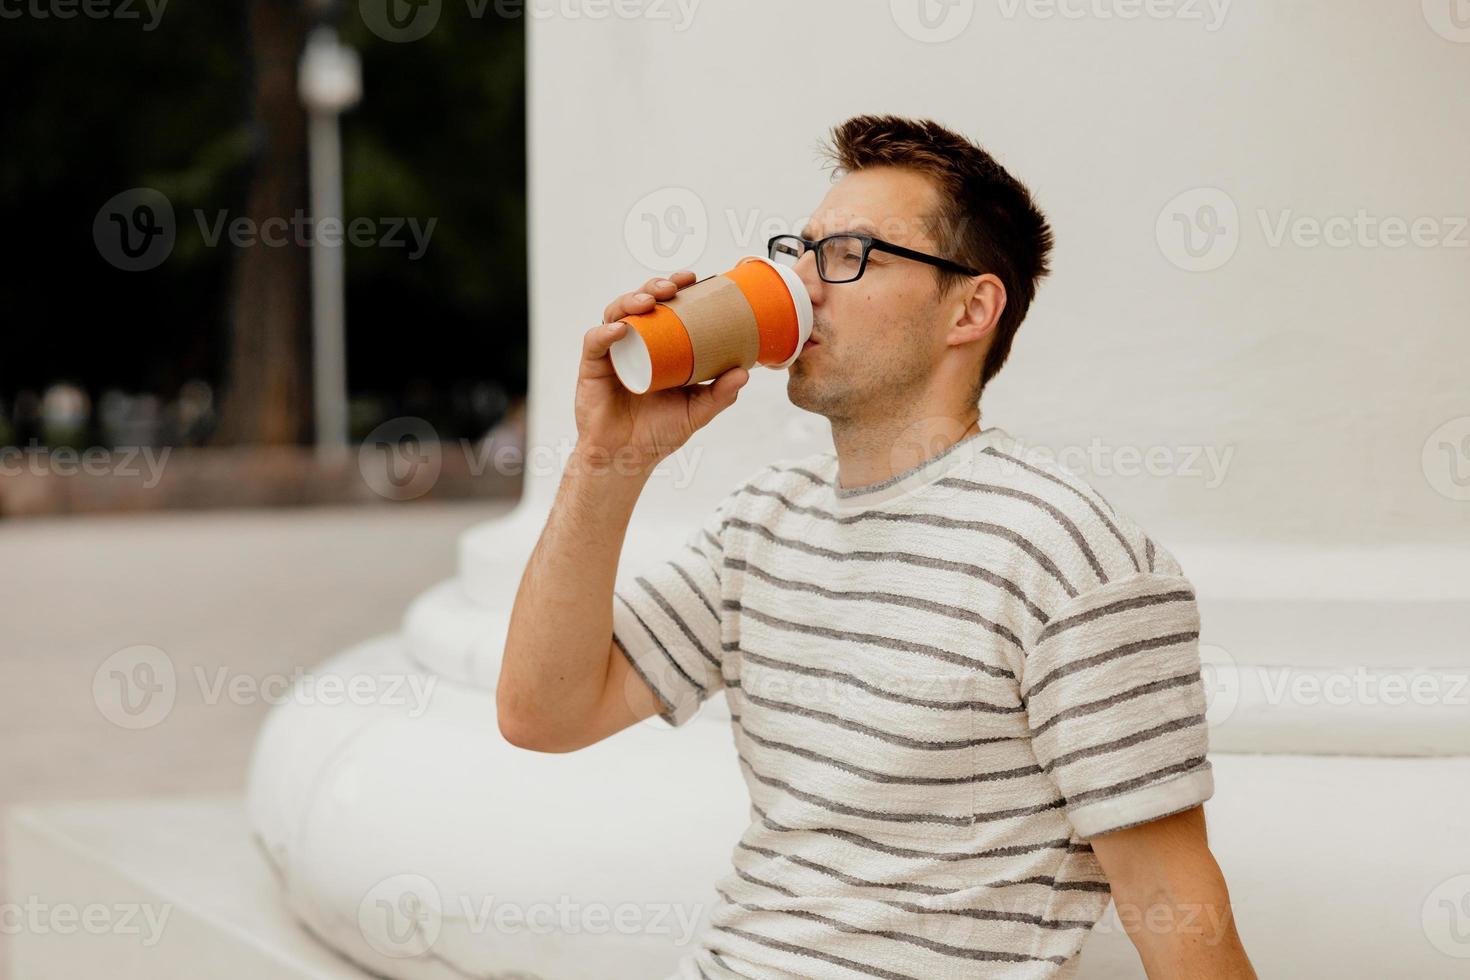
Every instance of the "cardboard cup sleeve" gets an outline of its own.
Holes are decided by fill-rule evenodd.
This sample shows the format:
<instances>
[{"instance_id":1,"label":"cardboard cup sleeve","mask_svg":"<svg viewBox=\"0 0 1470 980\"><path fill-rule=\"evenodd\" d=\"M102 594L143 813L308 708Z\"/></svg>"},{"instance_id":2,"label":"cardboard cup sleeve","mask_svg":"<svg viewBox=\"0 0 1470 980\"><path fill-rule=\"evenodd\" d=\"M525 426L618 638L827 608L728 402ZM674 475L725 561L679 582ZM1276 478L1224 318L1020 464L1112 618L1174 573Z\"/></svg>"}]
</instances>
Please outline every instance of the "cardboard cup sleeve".
<instances>
[{"instance_id":1,"label":"cardboard cup sleeve","mask_svg":"<svg viewBox=\"0 0 1470 980\"><path fill-rule=\"evenodd\" d=\"M809 295L796 271L759 256L748 256L727 272L701 280L681 290L666 303L658 303L652 312L622 318L629 328L609 350L618 380L631 392L639 394L705 382L734 367L784 369L798 357L811 332L812 309Z\"/></svg>"}]
</instances>

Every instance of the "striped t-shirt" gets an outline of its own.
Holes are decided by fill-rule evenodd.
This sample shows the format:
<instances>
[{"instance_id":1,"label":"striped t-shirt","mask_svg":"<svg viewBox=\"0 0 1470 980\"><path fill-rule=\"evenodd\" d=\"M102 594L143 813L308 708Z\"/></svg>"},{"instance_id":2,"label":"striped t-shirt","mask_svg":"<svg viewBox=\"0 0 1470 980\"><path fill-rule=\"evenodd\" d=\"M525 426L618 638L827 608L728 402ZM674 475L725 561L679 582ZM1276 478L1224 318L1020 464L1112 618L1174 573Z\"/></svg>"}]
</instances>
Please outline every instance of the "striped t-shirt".
<instances>
[{"instance_id":1,"label":"striped t-shirt","mask_svg":"<svg viewBox=\"0 0 1470 980\"><path fill-rule=\"evenodd\" d=\"M864 487L840 488L834 452L771 463L729 494L670 562L647 568L614 594L614 641L664 702L663 720L681 726L714 693L725 690L739 766L751 795L751 823L733 850L733 870L717 882L710 926L681 962L679 980L831 978L1063 978L1075 975L1077 952L1108 904L1111 890L1087 839L1193 807L1213 795L1194 590L1173 556L1083 481L995 426L953 444L907 472Z\"/></svg>"}]
</instances>

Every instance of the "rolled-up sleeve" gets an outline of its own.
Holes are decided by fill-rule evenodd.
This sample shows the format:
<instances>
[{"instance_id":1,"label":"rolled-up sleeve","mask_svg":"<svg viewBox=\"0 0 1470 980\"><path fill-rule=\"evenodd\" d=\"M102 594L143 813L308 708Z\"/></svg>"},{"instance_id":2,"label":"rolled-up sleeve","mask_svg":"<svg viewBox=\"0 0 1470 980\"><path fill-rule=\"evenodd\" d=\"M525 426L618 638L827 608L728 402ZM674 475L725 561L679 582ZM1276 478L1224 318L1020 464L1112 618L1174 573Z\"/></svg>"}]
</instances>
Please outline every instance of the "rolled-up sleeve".
<instances>
[{"instance_id":1,"label":"rolled-up sleeve","mask_svg":"<svg viewBox=\"0 0 1470 980\"><path fill-rule=\"evenodd\" d=\"M680 726L695 715L705 700L723 688L722 658L721 591L723 554L722 540L725 517L736 495L731 494L691 533L677 553L665 562L645 568L613 592L613 641L663 704L659 716L673 726Z\"/></svg>"},{"instance_id":2,"label":"rolled-up sleeve","mask_svg":"<svg viewBox=\"0 0 1470 980\"><path fill-rule=\"evenodd\" d=\"M1207 705L1201 674L1198 607L1192 584L1182 575L1146 571L1113 581L1067 601L1030 643L1026 655L1022 688L1038 764L1055 781L1077 834L1084 839L1139 824L1196 806L1213 796L1213 774L1208 755Z\"/></svg>"}]
</instances>

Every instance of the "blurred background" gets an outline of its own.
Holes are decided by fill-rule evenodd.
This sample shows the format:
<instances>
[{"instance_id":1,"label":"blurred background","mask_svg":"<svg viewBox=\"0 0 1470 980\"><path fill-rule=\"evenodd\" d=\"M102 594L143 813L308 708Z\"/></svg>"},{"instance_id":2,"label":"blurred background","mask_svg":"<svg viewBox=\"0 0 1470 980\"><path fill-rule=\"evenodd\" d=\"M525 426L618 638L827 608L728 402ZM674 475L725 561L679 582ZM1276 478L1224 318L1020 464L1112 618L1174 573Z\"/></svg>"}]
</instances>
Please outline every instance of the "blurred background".
<instances>
[{"instance_id":1,"label":"blurred background","mask_svg":"<svg viewBox=\"0 0 1470 980\"><path fill-rule=\"evenodd\" d=\"M16 6L0 28L0 81L16 96L3 108L0 220L19 233L0 279L6 331L0 355L0 517L103 511L315 503L373 498L353 465L309 451L315 442L356 445L389 420L417 419L446 444L515 438L521 429L527 367L524 20L450 8L421 44L387 41L352 9L328 0L264 0L236 4L164 3L78 9ZM314 361L312 242L320 226L346 272L340 284L328 275L317 290L342 297L314 318L329 337L321 366ZM464 453L451 452L435 495L515 494L519 480L506 472L471 473ZM313 30L324 93L307 98L301 69ZM314 217L312 165L328 168L315 192L340 199L325 216ZM313 398L337 402L319 425ZM340 166L327 159L340 128Z\"/></svg>"},{"instance_id":2,"label":"blurred background","mask_svg":"<svg viewBox=\"0 0 1470 980\"><path fill-rule=\"evenodd\" d=\"M296 0L71 4L25 2L0 6L0 219L13 232L0 279L0 619L0 804L190 791L239 791L255 732L273 703L267 678L287 681L337 647L395 625L413 595L452 572L456 536L516 501L522 482L528 359L525 20L446 5L432 33L402 44L384 18L350 4ZM109 655L138 644L169 652L187 689L167 722L120 740L91 690ZM9 947L24 899L0 884L0 976L9 976ZM261 681L250 696L204 695L191 681L225 672ZM0 873L10 864L0 829ZM336 257L314 268L314 252Z\"/></svg>"}]
</instances>

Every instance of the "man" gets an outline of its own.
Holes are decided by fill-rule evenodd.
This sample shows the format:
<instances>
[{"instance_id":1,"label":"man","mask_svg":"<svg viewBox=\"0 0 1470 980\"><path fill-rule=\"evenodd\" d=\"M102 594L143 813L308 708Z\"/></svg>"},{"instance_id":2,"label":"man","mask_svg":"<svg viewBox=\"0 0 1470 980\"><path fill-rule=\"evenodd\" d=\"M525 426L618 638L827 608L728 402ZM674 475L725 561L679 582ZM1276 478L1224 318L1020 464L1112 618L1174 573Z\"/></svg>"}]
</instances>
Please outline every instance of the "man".
<instances>
[{"instance_id":1,"label":"man","mask_svg":"<svg viewBox=\"0 0 1470 980\"><path fill-rule=\"evenodd\" d=\"M771 240L772 258L793 264L812 295L814 343L788 368L790 401L830 421L835 452L769 464L729 494L677 556L614 594L621 540L649 470L734 401L749 372L736 367L706 385L632 397L617 383L606 352L626 327L616 320L649 309L695 279L684 271L615 300L585 338L576 395L577 449L516 597L498 691L499 728L513 744L550 753L577 750L654 714L681 725L723 688L753 814L700 945L683 960L678 978L1073 977L1079 949L1112 898L1150 978L1254 978L1233 923L1226 884L1208 848L1201 805L1212 793L1194 591L1173 556L1077 477L1028 451L1003 428L980 426L979 393L1002 366L1047 264L1052 233L1026 190L980 147L932 122L862 116L835 128L830 149L839 178L801 234Z\"/></svg>"}]
</instances>

